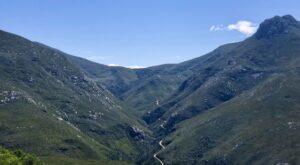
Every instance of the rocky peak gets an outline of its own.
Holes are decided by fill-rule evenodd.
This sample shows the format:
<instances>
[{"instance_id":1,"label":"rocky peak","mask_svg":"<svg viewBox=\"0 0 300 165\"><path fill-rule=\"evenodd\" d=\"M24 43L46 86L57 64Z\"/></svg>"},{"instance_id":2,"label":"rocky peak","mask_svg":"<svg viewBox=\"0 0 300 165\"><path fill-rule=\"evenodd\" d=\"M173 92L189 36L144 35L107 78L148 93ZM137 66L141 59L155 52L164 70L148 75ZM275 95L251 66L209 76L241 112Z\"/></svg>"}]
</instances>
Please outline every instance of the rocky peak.
<instances>
[{"instance_id":1,"label":"rocky peak","mask_svg":"<svg viewBox=\"0 0 300 165\"><path fill-rule=\"evenodd\" d=\"M265 38L270 38L280 34L286 34L290 33L294 29L299 29L300 31L300 24L293 16L289 15L287 15L280 17L281 16L276 16L272 18L266 20L260 24L259 28L254 36L254 37L258 39Z\"/></svg>"}]
</instances>

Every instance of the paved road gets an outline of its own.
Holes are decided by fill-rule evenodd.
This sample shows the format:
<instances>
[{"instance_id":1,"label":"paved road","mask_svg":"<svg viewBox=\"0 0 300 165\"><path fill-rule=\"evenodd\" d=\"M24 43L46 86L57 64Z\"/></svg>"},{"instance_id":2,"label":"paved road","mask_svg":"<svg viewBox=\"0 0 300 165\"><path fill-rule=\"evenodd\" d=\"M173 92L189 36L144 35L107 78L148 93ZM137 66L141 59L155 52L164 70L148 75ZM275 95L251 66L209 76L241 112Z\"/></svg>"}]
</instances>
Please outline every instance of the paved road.
<instances>
[{"instance_id":1,"label":"paved road","mask_svg":"<svg viewBox=\"0 0 300 165\"><path fill-rule=\"evenodd\" d=\"M159 140L159 145L160 145L162 149L153 155L154 158L159 161L161 165L164 165L164 162L160 159L157 157L157 154L161 151L165 149L165 146L161 143L163 143L163 140L161 140L160 142Z\"/></svg>"}]
</instances>

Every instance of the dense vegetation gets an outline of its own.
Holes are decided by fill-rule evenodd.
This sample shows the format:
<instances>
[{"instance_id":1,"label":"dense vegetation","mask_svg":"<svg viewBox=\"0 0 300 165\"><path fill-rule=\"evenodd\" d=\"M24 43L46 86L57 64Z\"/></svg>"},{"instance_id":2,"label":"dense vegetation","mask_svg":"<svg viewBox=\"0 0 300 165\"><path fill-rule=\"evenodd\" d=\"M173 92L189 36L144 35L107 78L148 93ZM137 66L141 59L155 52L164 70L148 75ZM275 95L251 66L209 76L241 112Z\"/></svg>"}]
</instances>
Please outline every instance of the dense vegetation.
<instances>
[{"instance_id":1,"label":"dense vegetation","mask_svg":"<svg viewBox=\"0 0 300 165\"><path fill-rule=\"evenodd\" d=\"M0 164L3 165L43 165L43 163L34 155L29 154L22 152L24 151L18 150L14 151L10 151L1 147L0 148Z\"/></svg>"}]
</instances>

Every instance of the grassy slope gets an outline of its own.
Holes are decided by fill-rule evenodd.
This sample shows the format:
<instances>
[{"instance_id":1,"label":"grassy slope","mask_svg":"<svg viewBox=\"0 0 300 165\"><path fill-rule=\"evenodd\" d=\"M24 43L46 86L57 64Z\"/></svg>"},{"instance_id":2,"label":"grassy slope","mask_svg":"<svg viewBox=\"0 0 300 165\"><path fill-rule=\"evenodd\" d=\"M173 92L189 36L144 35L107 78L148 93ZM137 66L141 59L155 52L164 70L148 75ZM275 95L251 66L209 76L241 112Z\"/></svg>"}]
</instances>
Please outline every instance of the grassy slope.
<instances>
[{"instance_id":1,"label":"grassy slope","mask_svg":"<svg viewBox=\"0 0 300 165\"><path fill-rule=\"evenodd\" d=\"M269 38L258 39L254 36L242 42L223 46L209 54L202 57L203 58L196 59L199 66L193 68L198 69L197 74L193 75L183 83L179 89L168 99L164 103L163 105L145 116L143 118L155 128L158 130L163 121L166 121L164 126L171 130L172 130L175 124L192 117L197 114L214 107L237 96L244 91L252 88L266 79L270 74L284 72L282 69L294 68L299 66L300 56L299 58L300 46L300 34L299 29L291 28L289 34L282 34ZM195 62L192 60L187 63Z\"/></svg>"},{"instance_id":2,"label":"grassy slope","mask_svg":"<svg viewBox=\"0 0 300 165\"><path fill-rule=\"evenodd\" d=\"M81 68L89 77L94 79L96 81L100 82L105 86L114 94L118 96L119 95L129 89L130 84L134 81L136 81L138 77L137 76L135 70L130 69L121 67L112 67L96 63L82 58L69 55L65 56L72 62Z\"/></svg>"},{"instance_id":3,"label":"grassy slope","mask_svg":"<svg viewBox=\"0 0 300 165\"><path fill-rule=\"evenodd\" d=\"M298 29L293 28L289 29L279 29L280 35L276 35L278 30L263 32L243 42L223 46L208 55L176 65L168 65L136 70L103 66L76 58L71 64L62 52L17 37L10 40L5 33L0 33L3 40L0 45L1 97L5 95L4 91L18 91L18 99L0 105L1 114L3 118L8 118L0 126L4 131L0 133L2 144L11 148L24 148L44 156L43 159L54 164L61 159L66 163L80 161L88 161L92 164L96 160L112 160L125 160L131 162L138 157L142 157L138 152L151 156L151 146L147 154L144 149L150 146L145 142L138 142L132 138L129 132L131 126L143 127L128 109L100 84L102 83L120 98L143 113L156 107L155 103L156 99L164 100L162 107L155 110L154 115L149 117L154 128L159 128L162 119L167 121L166 126L169 131L175 131L166 140L168 147L160 156L168 163L190 164L209 163L228 164L237 163L246 164L288 161L292 163L300 161L292 153L298 153L297 133L293 129L297 130L298 125L296 121L299 98L298 93L299 74L296 68L299 67L300 38ZM53 138L49 139L45 134L50 132ZM284 142L285 135L289 135L290 139ZM283 123L287 123L288 127L280 127ZM208 109L212 110L202 114L198 114ZM31 135L35 138L21 139ZM38 140L42 140L41 146L37 145ZM178 88L177 94L170 95ZM269 145L276 144L283 141L282 145ZM286 108L290 113L284 113ZM265 122L262 128L260 122ZM14 117L21 113L21 117Z\"/></svg>"},{"instance_id":4,"label":"grassy slope","mask_svg":"<svg viewBox=\"0 0 300 165\"><path fill-rule=\"evenodd\" d=\"M76 65L80 67L90 78L99 83L103 85L116 96L123 100L126 104L135 109L136 114L140 116L156 107L156 100L159 100L160 102L167 97L173 92L175 91L186 76L181 74L175 74L175 71L171 71L174 65L164 65L158 66L142 69L130 69L122 67L111 67L100 64L95 63L75 56L66 55L66 57Z\"/></svg>"},{"instance_id":5,"label":"grassy slope","mask_svg":"<svg viewBox=\"0 0 300 165\"><path fill-rule=\"evenodd\" d=\"M178 164L183 163L196 164L207 163L212 164L217 162L227 164L274 164L282 162L287 162L291 164L297 164L300 160L298 156L300 152L299 141L300 135L298 130L300 114L299 112L300 104L299 86L300 80L299 70L284 74L273 74L270 78L260 85L221 105L208 112L204 113L184 122L177 127L177 131L172 134L166 141L171 142L160 156L168 163Z\"/></svg>"},{"instance_id":6,"label":"grassy slope","mask_svg":"<svg viewBox=\"0 0 300 165\"><path fill-rule=\"evenodd\" d=\"M177 93L166 104L152 112L154 116L145 119L155 119L152 125L164 133L157 134L162 138L166 138L167 149L160 155L167 164L274 164L285 161L294 164L300 163L297 157L299 150L298 142L299 136L297 132L299 114L297 110L299 106L299 85L300 39L300 24L292 20L292 26L280 17L274 17L268 26L263 25L263 29L259 29L258 34L242 42L221 47L224 51L217 50L208 55L197 59L201 63L206 62L203 68L210 68L201 72L201 67L198 67L200 73L192 77L182 84ZM229 91L239 91L226 100L218 99ZM164 125L165 129L161 129L162 119L167 121ZM174 131L170 136L164 137L166 132ZM217 99L217 104L210 104ZM276 116L277 113L281 115L282 119ZM217 72L208 76L211 71ZM173 123L170 131L169 123ZM268 98L262 102L261 98ZM201 109L210 111L204 112ZM206 108L208 102L210 106Z\"/></svg>"},{"instance_id":7,"label":"grassy slope","mask_svg":"<svg viewBox=\"0 0 300 165\"><path fill-rule=\"evenodd\" d=\"M1 31L0 34L0 73L1 80L0 85L1 101L10 98L12 99L0 104L1 124L0 143L9 148L20 148L44 156L67 156L72 159L121 160L134 161L144 143L134 140L129 133L131 126L143 127L129 111L129 109L121 107L118 100L100 85L90 80L65 58L61 53L17 36Z\"/></svg>"}]
</instances>

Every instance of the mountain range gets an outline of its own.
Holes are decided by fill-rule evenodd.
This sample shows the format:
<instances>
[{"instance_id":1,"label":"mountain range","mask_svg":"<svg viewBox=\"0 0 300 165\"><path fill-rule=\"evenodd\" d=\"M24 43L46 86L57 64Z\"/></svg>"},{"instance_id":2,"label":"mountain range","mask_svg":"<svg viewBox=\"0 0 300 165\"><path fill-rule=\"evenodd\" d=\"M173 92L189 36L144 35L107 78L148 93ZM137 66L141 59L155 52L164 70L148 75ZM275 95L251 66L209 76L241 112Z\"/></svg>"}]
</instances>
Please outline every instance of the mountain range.
<instances>
[{"instance_id":1,"label":"mountain range","mask_svg":"<svg viewBox=\"0 0 300 165\"><path fill-rule=\"evenodd\" d=\"M13 150L20 149L37 155L46 164L172 164L228 165L235 164L300 164L300 120L300 23L290 15L272 17L262 22L255 34L241 42L226 44L203 56L177 64L168 64L139 69L131 69L123 67L113 67L95 63L79 57L73 56L56 49L1 30L0 33L0 146Z\"/></svg>"}]
</instances>

